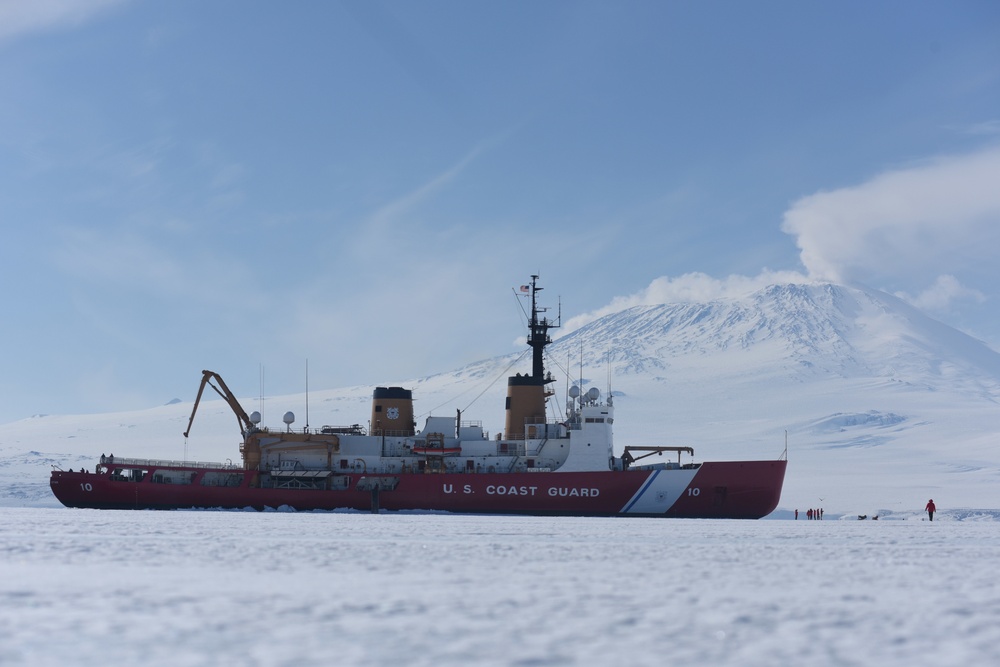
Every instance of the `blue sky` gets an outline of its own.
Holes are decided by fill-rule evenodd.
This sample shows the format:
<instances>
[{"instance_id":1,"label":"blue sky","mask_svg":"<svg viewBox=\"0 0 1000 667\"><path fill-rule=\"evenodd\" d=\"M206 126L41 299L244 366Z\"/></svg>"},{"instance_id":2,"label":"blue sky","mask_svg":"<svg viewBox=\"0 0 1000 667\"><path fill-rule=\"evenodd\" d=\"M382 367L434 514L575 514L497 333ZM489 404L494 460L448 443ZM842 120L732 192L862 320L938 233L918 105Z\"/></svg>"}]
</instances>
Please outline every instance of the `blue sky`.
<instances>
[{"instance_id":1,"label":"blue sky","mask_svg":"<svg viewBox=\"0 0 1000 667\"><path fill-rule=\"evenodd\" d=\"M0 327L0 423L39 414L126 411L193 397L203 368L217 370L238 394L257 396L262 365L267 395L302 391L307 359L311 389L401 382L518 349L523 324L511 289L538 272L551 305L561 295L564 320L575 324L633 303L720 297L783 280L857 281L897 294L1000 349L1000 4L993 2L336 2L0 0L0 268L6 315Z\"/></svg>"}]
</instances>

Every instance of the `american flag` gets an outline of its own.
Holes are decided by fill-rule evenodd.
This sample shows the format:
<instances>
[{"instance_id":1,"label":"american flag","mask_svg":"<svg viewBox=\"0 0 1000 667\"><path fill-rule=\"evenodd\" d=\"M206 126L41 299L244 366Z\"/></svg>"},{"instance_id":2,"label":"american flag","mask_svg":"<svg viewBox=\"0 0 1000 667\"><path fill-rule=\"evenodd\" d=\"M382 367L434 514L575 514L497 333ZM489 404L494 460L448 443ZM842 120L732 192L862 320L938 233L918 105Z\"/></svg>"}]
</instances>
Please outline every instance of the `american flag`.
<instances>
[{"instance_id":1,"label":"american flag","mask_svg":"<svg viewBox=\"0 0 1000 667\"><path fill-rule=\"evenodd\" d=\"M523 293L529 293L531 288L527 285L521 285L519 290Z\"/></svg>"}]
</instances>

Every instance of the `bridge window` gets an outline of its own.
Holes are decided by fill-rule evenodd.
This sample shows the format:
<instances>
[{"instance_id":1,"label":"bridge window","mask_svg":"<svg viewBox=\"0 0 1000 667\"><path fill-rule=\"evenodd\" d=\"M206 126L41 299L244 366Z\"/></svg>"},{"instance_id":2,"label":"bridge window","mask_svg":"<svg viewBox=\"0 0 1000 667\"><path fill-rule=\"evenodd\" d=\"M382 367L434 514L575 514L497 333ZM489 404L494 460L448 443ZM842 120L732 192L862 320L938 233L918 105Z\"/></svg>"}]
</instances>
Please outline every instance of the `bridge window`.
<instances>
[{"instance_id":1,"label":"bridge window","mask_svg":"<svg viewBox=\"0 0 1000 667\"><path fill-rule=\"evenodd\" d=\"M191 484L195 476L195 472L186 471L168 470L163 469L154 471L152 483L163 484L187 485Z\"/></svg>"},{"instance_id":2,"label":"bridge window","mask_svg":"<svg viewBox=\"0 0 1000 667\"><path fill-rule=\"evenodd\" d=\"M137 482L141 482L145 477L148 472L147 470L135 469L118 468L112 470L110 478L113 481Z\"/></svg>"},{"instance_id":3,"label":"bridge window","mask_svg":"<svg viewBox=\"0 0 1000 667\"><path fill-rule=\"evenodd\" d=\"M201 486L226 487L238 487L242 485L244 478L244 473L218 472L208 472L203 475L200 481Z\"/></svg>"}]
</instances>

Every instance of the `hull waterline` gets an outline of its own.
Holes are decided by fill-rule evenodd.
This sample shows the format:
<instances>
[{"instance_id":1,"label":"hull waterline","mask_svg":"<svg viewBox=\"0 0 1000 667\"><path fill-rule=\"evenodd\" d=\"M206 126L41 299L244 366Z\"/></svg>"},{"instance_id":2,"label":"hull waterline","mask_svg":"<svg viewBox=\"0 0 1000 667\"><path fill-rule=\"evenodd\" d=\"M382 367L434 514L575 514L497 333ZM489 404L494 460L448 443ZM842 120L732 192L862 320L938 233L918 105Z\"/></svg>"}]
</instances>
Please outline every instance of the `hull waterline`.
<instances>
[{"instance_id":1,"label":"hull waterline","mask_svg":"<svg viewBox=\"0 0 1000 667\"><path fill-rule=\"evenodd\" d=\"M191 468L192 482L184 485L155 483L150 477L140 481L112 480L109 475L54 470L50 485L57 498L68 507L104 509L191 509L196 508L326 510L442 511L460 513L596 516L652 516L682 518L723 518L756 519L767 515L778 505L786 461L705 462L695 469L669 469L564 473L518 473L374 475L358 475L344 480L347 489L283 489L255 487L255 479L247 476L238 487L205 486L201 482L208 470Z\"/></svg>"}]
</instances>

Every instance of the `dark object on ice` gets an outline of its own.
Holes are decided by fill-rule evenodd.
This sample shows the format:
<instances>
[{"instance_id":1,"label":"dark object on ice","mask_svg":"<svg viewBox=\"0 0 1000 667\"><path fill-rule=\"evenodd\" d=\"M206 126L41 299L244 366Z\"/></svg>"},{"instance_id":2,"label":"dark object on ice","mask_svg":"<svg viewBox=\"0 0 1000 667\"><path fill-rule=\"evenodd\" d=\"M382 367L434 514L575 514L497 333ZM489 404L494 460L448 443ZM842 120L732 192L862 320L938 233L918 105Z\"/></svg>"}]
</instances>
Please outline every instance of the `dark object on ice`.
<instances>
[{"instance_id":1,"label":"dark object on ice","mask_svg":"<svg viewBox=\"0 0 1000 667\"><path fill-rule=\"evenodd\" d=\"M925 508L928 514L929 520L933 522L933 516L936 510L936 507L934 503L933 499L930 499L927 504Z\"/></svg>"}]
</instances>

